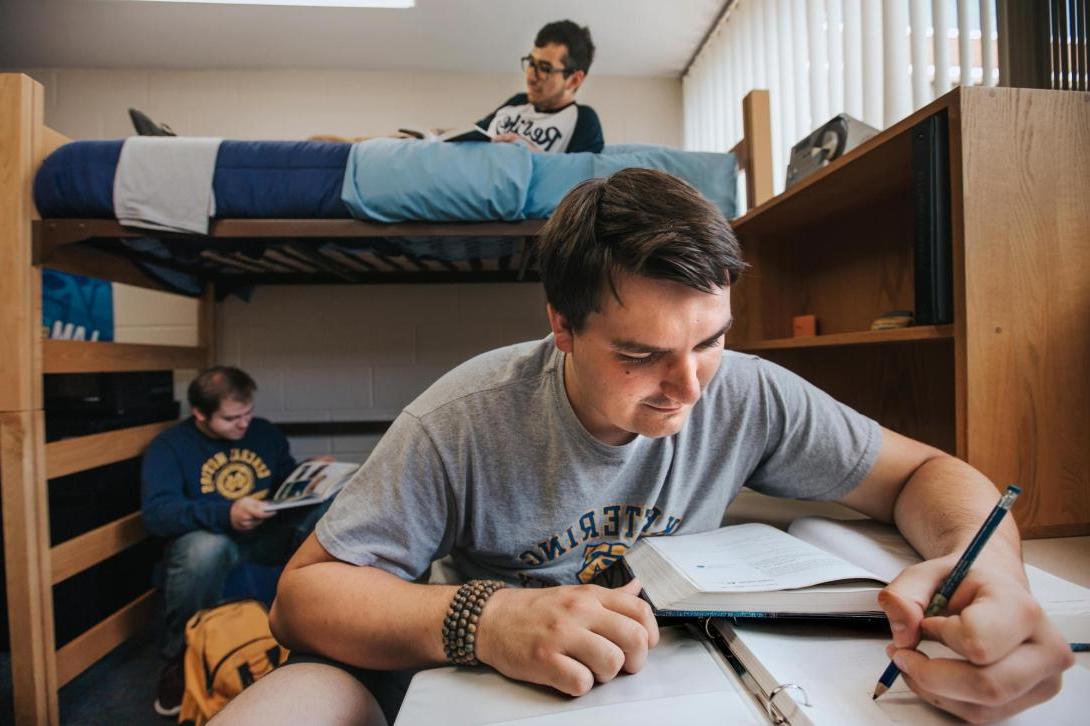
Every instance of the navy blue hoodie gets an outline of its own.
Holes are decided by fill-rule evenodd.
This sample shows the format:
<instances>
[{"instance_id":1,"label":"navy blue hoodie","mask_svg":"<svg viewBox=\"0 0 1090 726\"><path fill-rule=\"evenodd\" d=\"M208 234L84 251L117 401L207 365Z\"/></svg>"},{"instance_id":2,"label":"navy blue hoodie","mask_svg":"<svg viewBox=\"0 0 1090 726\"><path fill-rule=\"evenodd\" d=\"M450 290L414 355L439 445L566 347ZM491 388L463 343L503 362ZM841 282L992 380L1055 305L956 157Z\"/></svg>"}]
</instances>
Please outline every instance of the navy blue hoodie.
<instances>
[{"instance_id":1,"label":"navy blue hoodie","mask_svg":"<svg viewBox=\"0 0 1090 726\"><path fill-rule=\"evenodd\" d=\"M145 453L142 466L142 513L144 524L150 533L163 537L174 537L199 529L220 533L231 532L229 509L234 501L245 496L264 498L270 496L269 490L279 485L295 467L286 438L273 424L263 418L254 418L242 439L235 441L208 437L199 430L194 419L190 418L157 435Z\"/></svg>"}]
</instances>

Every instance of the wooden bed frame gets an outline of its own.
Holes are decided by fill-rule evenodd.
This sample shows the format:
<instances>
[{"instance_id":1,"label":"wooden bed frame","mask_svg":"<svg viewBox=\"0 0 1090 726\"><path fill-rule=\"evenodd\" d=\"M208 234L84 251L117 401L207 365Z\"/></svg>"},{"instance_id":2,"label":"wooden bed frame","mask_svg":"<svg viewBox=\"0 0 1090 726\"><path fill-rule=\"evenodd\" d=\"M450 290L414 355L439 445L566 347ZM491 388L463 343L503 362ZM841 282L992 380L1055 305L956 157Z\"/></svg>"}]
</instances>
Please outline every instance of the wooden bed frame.
<instances>
[{"instance_id":1,"label":"wooden bed frame","mask_svg":"<svg viewBox=\"0 0 1090 726\"><path fill-rule=\"evenodd\" d=\"M146 539L138 511L50 547L48 480L139 456L154 436L175 422L169 421L46 443L43 404L43 374L204 368L216 360L213 329L216 282L207 283L199 304L198 345L192 347L50 340L44 338L41 315L41 267L45 267L163 291L165 286L145 274L133 260L81 242L92 237L120 237L140 235L109 220L39 220L31 194L33 178L44 157L69 139L44 125L43 86L24 74L0 74L0 258L4 265L0 296L0 467L15 717L16 723L59 724L57 690L142 627L151 616L153 591L149 590L57 650L54 641L53 586ZM380 224L343 220L219 220L212 225L211 236L273 239L287 237L357 238L406 235L478 235L534 237L543 222L464 224ZM733 149L746 176L749 206L756 206L772 196L772 172L768 91L753 91L744 99L745 139ZM375 274L325 272L336 282L471 281L465 270L404 270ZM524 279L530 253L524 244L518 263L496 271L495 279Z\"/></svg>"}]
</instances>

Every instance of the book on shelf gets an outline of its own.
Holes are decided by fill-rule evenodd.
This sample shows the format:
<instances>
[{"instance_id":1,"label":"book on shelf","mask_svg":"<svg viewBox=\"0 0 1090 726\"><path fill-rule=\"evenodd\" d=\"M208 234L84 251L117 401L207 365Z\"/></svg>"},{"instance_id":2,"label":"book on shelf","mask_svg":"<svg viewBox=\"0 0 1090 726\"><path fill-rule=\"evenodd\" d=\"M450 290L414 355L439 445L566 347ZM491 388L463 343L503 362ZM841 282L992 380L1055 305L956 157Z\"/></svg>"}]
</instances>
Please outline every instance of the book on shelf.
<instances>
[{"instance_id":1,"label":"book on shelf","mask_svg":"<svg viewBox=\"0 0 1090 726\"><path fill-rule=\"evenodd\" d=\"M953 322L952 269L952 251L948 141L948 122L946 112L927 117L911 131L912 198L914 215L914 236L913 259L914 273L915 325L947 324Z\"/></svg>"},{"instance_id":2,"label":"book on shelf","mask_svg":"<svg viewBox=\"0 0 1090 726\"><path fill-rule=\"evenodd\" d=\"M444 130L438 129L399 128L397 132L413 138L432 141L491 141L492 135L488 131L475 124L466 126L460 126Z\"/></svg>"},{"instance_id":3,"label":"book on shelf","mask_svg":"<svg viewBox=\"0 0 1090 726\"><path fill-rule=\"evenodd\" d=\"M348 482L359 468L359 464L347 462L339 462L320 459L303 461L287 477L269 500L264 502L265 510L270 511L318 504L335 496Z\"/></svg>"}]
</instances>

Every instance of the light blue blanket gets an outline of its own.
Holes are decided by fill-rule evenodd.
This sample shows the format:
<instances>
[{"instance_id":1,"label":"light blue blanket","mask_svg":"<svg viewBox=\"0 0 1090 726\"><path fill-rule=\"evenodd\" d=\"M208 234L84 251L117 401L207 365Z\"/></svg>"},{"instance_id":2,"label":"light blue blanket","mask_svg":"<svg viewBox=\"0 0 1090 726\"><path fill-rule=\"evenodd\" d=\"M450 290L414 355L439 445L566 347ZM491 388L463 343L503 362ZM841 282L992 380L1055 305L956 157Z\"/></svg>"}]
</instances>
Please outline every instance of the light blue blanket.
<instances>
[{"instance_id":1,"label":"light blue blanket","mask_svg":"<svg viewBox=\"0 0 1090 726\"><path fill-rule=\"evenodd\" d=\"M637 167L663 170L685 179L719 207L728 219L735 215L736 161L732 154L680 151L659 146L643 145L606 146L603 153L535 154L518 144L464 143L385 139L374 139L355 144L348 158L341 198L356 218L382 222L421 221L514 221L530 218L547 218L570 189L588 178L605 177L624 168Z\"/></svg>"}]
</instances>

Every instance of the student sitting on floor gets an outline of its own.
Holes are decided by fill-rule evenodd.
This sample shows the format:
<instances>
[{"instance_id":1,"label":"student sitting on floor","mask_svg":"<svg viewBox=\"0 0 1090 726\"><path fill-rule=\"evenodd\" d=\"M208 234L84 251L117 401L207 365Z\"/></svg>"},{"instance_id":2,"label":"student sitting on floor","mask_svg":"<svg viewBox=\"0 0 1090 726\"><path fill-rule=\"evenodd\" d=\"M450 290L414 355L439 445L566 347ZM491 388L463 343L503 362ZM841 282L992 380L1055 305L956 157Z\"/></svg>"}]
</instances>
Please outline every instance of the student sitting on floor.
<instances>
[{"instance_id":1,"label":"student sitting on floor","mask_svg":"<svg viewBox=\"0 0 1090 726\"><path fill-rule=\"evenodd\" d=\"M162 588L164 611L159 643L164 663L154 708L161 716L177 715L184 690L181 662L186 621L199 610L213 605L220 599L229 571L240 562L284 565L329 505L267 513L261 501L296 467L286 439L268 420L253 417L255 382L244 372L234 367L218 366L202 371L191 383L187 392L193 415L158 435L149 446L142 465L142 518L149 533L166 538Z\"/></svg>"}]
</instances>

